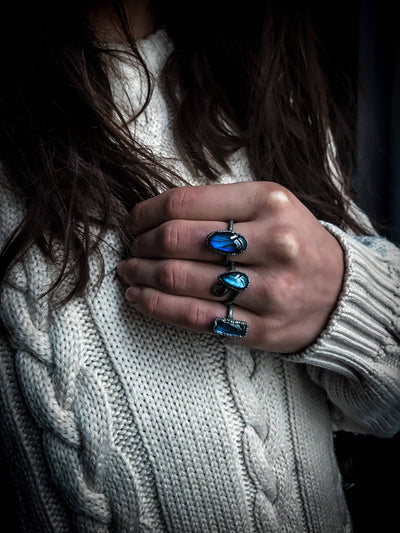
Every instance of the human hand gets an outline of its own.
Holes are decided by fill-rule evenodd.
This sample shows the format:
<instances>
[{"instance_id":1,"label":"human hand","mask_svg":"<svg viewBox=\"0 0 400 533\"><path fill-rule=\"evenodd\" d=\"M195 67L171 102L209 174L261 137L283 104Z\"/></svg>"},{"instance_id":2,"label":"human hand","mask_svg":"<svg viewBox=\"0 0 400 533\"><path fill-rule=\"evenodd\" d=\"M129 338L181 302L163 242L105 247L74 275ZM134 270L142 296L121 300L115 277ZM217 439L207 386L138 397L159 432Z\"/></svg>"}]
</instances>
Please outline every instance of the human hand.
<instances>
[{"instance_id":1,"label":"human hand","mask_svg":"<svg viewBox=\"0 0 400 533\"><path fill-rule=\"evenodd\" d=\"M241 255L229 257L235 263L236 269L247 274L250 281L249 287L238 294L234 304L234 319L248 322L249 328L246 337L236 341L257 349L287 353L298 351L313 343L324 328L340 294L344 271L343 251L338 242L294 195L284 187L271 182L242 182L233 184L176 188L140 203L132 210L127 220L127 229L136 236L131 249L132 258L120 262L117 269L119 275L128 286L126 297L140 312L153 318L182 328L211 333L215 317L226 317L227 307L222 303L226 299L214 295L211 290L216 283L218 275L227 271L222 256L206 247L206 237L210 232L227 230L229 220L234 219L234 231L244 235L248 242L248 249Z\"/></svg>"}]
</instances>

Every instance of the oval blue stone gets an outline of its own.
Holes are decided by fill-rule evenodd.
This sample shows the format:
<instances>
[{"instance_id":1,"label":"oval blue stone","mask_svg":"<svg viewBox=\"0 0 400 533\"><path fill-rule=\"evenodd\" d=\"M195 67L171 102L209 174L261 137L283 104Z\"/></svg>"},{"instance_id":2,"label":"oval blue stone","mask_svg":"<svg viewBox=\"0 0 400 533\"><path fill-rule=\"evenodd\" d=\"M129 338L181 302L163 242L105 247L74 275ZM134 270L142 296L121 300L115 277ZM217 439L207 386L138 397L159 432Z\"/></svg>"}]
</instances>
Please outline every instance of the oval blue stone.
<instances>
[{"instance_id":1,"label":"oval blue stone","mask_svg":"<svg viewBox=\"0 0 400 533\"><path fill-rule=\"evenodd\" d=\"M226 336L241 337L246 337L248 330L248 326L247 322L228 319L229 318L221 318L217 317L214 322L214 332L218 334Z\"/></svg>"},{"instance_id":2,"label":"oval blue stone","mask_svg":"<svg viewBox=\"0 0 400 533\"><path fill-rule=\"evenodd\" d=\"M243 290L247 288L249 284L249 278L245 273L237 271L232 272L227 272L222 274L218 276L219 280L225 285L235 290Z\"/></svg>"},{"instance_id":3,"label":"oval blue stone","mask_svg":"<svg viewBox=\"0 0 400 533\"><path fill-rule=\"evenodd\" d=\"M217 231L209 234L207 238L207 242L208 246L218 253L236 255L243 253L247 248L247 240L241 235L237 233L229 231Z\"/></svg>"}]
</instances>

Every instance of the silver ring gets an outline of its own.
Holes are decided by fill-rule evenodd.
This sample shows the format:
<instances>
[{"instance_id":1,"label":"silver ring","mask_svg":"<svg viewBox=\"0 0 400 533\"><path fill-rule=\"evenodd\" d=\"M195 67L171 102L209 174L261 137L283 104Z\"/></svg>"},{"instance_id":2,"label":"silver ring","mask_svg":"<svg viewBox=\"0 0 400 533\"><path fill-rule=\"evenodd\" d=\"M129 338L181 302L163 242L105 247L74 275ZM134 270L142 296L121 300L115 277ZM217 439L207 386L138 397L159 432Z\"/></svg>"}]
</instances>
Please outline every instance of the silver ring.
<instances>
[{"instance_id":1,"label":"silver ring","mask_svg":"<svg viewBox=\"0 0 400 533\"><path fill-rule=\"evenodd\" d=\"M243 338L247 335L248 329L248 323L244 321L234 320L233 317L233 309L232 305L227 305L227 318L219 317L215 318L214 323L213 329L214 333L222 336L226 336L238 338Z\"/></svg>"}]
</instances>

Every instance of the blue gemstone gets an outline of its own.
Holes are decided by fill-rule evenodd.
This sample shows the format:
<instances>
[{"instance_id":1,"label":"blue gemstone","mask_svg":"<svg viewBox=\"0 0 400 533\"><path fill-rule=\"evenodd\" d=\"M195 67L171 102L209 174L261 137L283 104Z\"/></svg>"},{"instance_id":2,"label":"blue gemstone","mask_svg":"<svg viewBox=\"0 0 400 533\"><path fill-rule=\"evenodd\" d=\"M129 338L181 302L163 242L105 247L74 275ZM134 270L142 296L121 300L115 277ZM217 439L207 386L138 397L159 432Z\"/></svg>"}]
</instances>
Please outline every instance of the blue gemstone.
<instances>
[{"instance_id":1,"label":"blue gemstone","mask_svg":"<svg viewBox=\"0 0 400 533\"><path fill-rule=\"evenodd\" d=\"M235 290L243 290L247 288L249 284L249 278L245 273L237 271L227 272L222 274L218 276L218 279L225 285Z\"/></svg>"},{"instance_id":2,"label":"blue gemstone","mask_svg":"<svg viewBox=\"0 0 400 533\"><path fill-rule=\"evenodd\" d=\"M228 319L229 318L221 318L217 317L214 322L214 332L221 335L226 336L238 337L242 338L246 336L248 331L248 326L247 322Z\"/></svg>"},{"instance_id":3,"label":"blue gemstone","mask_svg":"<svg viewBox=\"0 0 400 533\"><path fill-rule=\"evenodd\" d=\"M209 234L207 238L207 243L210 248L217 252L222 254L237 255L243 253L247 248L247 240L242 235L235 232L227 231L217 231Z\"/></svg>"}]
</instances>

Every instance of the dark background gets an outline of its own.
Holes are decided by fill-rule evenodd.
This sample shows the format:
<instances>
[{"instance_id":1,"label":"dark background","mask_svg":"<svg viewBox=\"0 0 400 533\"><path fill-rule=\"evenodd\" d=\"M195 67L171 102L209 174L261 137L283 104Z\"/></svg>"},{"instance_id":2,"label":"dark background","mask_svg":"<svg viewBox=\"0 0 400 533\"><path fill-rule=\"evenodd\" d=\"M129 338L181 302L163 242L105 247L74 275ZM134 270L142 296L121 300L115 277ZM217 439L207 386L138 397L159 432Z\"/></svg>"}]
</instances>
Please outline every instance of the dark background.
<instances>
[{"instance_id":1,"label":"dark background","mask_svg":"<svg viewBox=\"0 0 400 533\"><path fill-rule=\"evenodd\" d=\"M324 43L347 73L349 82L359 87L357 100L353 106L344 107L353 128L358 147L355 159L354 185L357 192L357 202L379 225L381 233L400 245L400 1L396 0L393 4L373 0L347 1L341 0L329 3L321 2L317 9L322 10L318 15L321 19L319 30ZM353 519L355 532L376 531L387 533L400 531L400 434L390 439L385 439L339 432L335 438L336 448L345 483L345 492ZM4 467L0 460L0 477L3 493L0 498L0 510L4 532L13 532L13 495L5 485Z\"/></svg>"},{"instance_id":2,"label":"dark background","mask_svg":"<svg viewBox=\"0 0 400 533\"><path fill-rule=\"evenodd\" d=\"M362 0L359 7L358 23L358 47L360 92L358 97L356 133L359 150L357 169L354 175L354 183L358 192L359 204L370 214L387 226L387 236L400 245L400 1L395 0L390 7L388 2L380 2L372 0Z\"/></svg>"},{"instance_id":3,"label":"dark background","mask_svg":"<svg viewBox=\"0 0 400 533\"><path fill-rule=\"evenodd\" d=\"M353 126L357 147L353 179L357 202L377 224L380 233L400 245L400 0L393 3L373 0L347 1L340 0L318 7L326 13L321 19L323 26L320 33L328 48L347 72L350 84L357 86L357 99L355 105L345 109ZM340 432L335 437L336 449L344 478L346 495L352 516L356 533L371 531L389 533L400 532L400 433L391 439L386 439Z\"/></svg>"}]
</instances>

